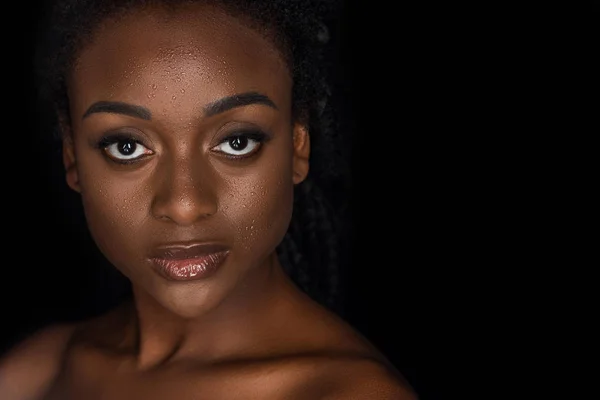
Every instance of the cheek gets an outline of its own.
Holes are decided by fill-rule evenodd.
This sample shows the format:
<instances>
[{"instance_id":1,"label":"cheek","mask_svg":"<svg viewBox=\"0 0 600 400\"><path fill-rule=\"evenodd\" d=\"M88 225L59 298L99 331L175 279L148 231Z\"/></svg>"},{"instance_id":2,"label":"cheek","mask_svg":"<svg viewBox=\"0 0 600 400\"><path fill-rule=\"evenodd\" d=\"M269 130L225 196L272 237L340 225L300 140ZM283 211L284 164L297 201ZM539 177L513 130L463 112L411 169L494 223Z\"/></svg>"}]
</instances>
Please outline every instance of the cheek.
<instances>
[{"instance_id":1,"label":"cheek","mask_svg":"<svg viewBox=\"0 0 600 400\"><path fill-rule=\"evenodd\" d=\"M134 253L136 241L140 233L138 229L146 218L146 188L144 184L133 179L127 180L119 179L114 175L109 176L102 173L102 169L89 165L84 164L79 167L82 200L89 231L100 249L111 262L118 266L126 265L127 255Z\"/></svg>"},{"instance_id":2,"label":"cheek","mask_svg":"<svg viewBox=\"0 0 600 400\"><path fill-rule=\"evenodd\" d=\"M281 241L287 230L291 219L293 204L293 188L291 168L286 160L278 165L273 165L241 180L232 181L233 186L223 203L223 212L231 225L236 227L235 237L236 247L246 252L252 250L254 256L265 256L272 252Z\"/></svg>"}]
</instances>

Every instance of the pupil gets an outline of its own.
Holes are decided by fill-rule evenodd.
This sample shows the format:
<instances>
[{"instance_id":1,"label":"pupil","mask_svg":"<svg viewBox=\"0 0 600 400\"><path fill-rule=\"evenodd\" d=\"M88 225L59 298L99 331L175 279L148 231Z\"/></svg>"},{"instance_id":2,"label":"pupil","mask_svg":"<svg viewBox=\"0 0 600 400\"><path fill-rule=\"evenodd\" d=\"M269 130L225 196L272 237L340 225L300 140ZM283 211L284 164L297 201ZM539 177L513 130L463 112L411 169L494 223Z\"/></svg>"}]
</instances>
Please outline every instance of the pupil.
<instances>
[{"instance_id":1,"label":"pupil","mask_svg":"<svg viewBox=\"0 0 600 400\"><path fill-rule=\"evenodd\" d=\"M229 142L230 146L235 150L242 150L246 147L248 143L248 139L245 137L241 136L230 139Z\"/></svg>"},{"instance_id":2,"label":"pupil","mask_svg":"<svg viewBox=\"0 0 600 400\"><path fill-rule=\"evenodd\" d=\"M130 155L134 153L136 148L136 143L132 141L124 141L126 142L121 142L118 148L119 148L119 152L124 155Z\"/></svg>"}]
</instances>

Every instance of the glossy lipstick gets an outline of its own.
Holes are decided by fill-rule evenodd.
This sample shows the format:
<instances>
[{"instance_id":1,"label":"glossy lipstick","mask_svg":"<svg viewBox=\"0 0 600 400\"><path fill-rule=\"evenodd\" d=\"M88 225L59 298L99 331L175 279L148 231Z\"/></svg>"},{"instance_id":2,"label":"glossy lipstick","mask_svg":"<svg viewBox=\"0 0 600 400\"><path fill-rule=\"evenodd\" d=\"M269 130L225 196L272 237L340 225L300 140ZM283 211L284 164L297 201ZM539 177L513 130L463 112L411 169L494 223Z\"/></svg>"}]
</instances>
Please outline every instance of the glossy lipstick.
<instances>
[{"instance_id":1,"label":"glossy lipstick","mask_svg":"<svg viewBox=\"0 0 600 400\"><path fill-rule=\"evenodd\" d=\"M228 249L224 246L213 244L202 244L180 245L173 244L157 248L153 253L150 259L154 268L165 278L169 280L184 281L203 279L213 274L225 260L228 254Z\"/></svg>"}]
</instances>

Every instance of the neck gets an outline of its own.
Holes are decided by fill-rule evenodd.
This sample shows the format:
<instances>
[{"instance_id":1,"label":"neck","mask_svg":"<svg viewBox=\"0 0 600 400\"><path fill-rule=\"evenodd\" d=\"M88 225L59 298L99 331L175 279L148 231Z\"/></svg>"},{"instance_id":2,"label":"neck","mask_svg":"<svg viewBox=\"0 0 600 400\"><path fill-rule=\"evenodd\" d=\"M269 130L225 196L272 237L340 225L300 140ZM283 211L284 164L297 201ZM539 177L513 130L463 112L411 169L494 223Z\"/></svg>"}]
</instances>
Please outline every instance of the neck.
<instances>
[{"instance_id":1,"label":"neck","mask_svg":"<svg viewBox=\"0 0 600 400\"><path fill-rule=\"evenodd\" d=\"M195 318L184 318L167 309L160 304L142 288L134 287L134 322L130 337L135 341L137 350L137 366L142 369L152 368L178 358L190 357L207 362L214 362L241 356L250 349L255 349L265 337L269 321L276 321L285 318L283 307L290 304L290 300L302 295L285 274L274 253L265 266L249 275L246 280L237 285L236 289L216 307Z\"/></svg>"}]
</instances>

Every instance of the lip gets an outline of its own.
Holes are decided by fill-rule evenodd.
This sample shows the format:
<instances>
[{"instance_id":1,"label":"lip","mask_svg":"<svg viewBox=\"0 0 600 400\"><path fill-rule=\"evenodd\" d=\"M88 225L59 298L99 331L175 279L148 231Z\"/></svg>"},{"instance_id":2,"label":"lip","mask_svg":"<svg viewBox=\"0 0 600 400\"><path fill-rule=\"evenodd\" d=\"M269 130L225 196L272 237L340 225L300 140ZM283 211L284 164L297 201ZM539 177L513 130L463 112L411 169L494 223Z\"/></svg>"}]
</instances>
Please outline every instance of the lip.
<instances>
[{"instance_id":1,"label":"lip","mask_svg":"<svg viewBox=\"0 0 600 400\"><path fill-rule=\"evenodd\" d=\"M149 258L154 268L160 275L169 280L180 281L186 281L204 279L214 274L223 263L229 253L229 249L225 246L218 244L202 243L171 244L157 247Z\"/></svg>"}]
</instances>

